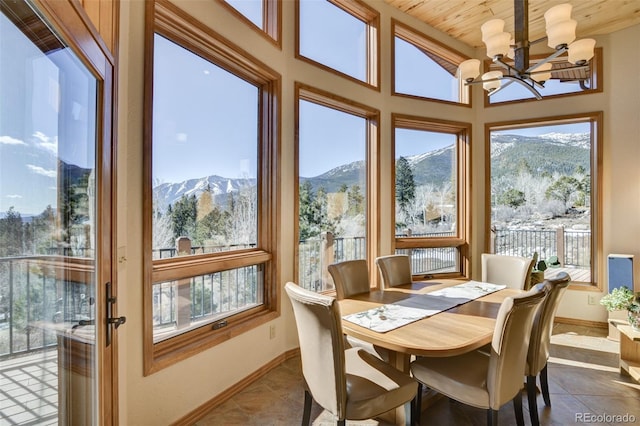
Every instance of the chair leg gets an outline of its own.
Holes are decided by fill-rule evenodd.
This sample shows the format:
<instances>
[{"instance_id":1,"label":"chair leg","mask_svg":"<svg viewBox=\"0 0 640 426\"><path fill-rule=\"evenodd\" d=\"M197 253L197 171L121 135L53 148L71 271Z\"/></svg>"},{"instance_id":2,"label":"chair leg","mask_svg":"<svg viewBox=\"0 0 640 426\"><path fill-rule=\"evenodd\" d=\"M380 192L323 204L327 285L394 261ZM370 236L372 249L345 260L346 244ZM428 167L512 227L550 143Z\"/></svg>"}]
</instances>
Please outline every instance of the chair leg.
<instances>
[{"instance_id":1,"label":"chair leg","mask_svg":"<svg viewBox=\"0 0 640 426\"><path fill-rule=\"evenodd\" d=\"M346 420L344 419L340 420L337 421L337 426L345 426L346 424Z\"/></svg>"},{"instance_id":2,"label":"chair leg","mask_svg":"<svg viewBox=\"0 0 640 426\"><path fill-rule=\"evenodd\" d=\"M537 404L536 376L527 376L527 393L529 408L531 422L533 426L538 426L539 424Z\"/></svg>"},{"instance_id":3,"label":"chair leg","mask_svg":"<svg viewBox=\"0 0 640 426\"><path fill-rule=\"evenodd\" d=\"M414 425L418 426L420 425L422 398L423 384L418 381L418 387L416 395L413 401L413 410L412 421Z\"/></svg>"},{"instance_id":4,"label":"chair leg","mask_svg":"<svg viewBox=\"0 0 640 426\"><path fill-rule=\"evenodd\" d=\"M516 424L519 426L524 426L524 421L522 403L522 397L520 393L520 392L514 397L513 402L513 403L516 419Z\"/></svg>"},{"instance_id":5,"label":"chair leg","mask_svg":"<svg viewBox=\"0 0 640 426\"><path fill-rule=\"evenodd\" d=\"M498 412L497 410L487 409L487 426L498 426Z\"/></svg>"},{"instance_id":6,"label":"chair leg","mask_svg":"<svg viewBox=\"0 0 640 426\"><path fill-rule=\"evenodd\" d=\"M304 409L303 413L302 426L308 426L310 423L310 417L311 411L312 399L311 395L309 391L305 390L304 397Z\"/></svg>"},{"instance_id":7,"label":"chair leg","mask_svg":"<svg viewBox=\"0 0 640 426\"><path fill-rule=\"evenodd\" d=\"M541 371L540 374L541 390L545 404L545 405L550 407L551 405L549 392L548 381L547 369L547 365L546 363L544 367Z\"/></svg>"}]
</instances>

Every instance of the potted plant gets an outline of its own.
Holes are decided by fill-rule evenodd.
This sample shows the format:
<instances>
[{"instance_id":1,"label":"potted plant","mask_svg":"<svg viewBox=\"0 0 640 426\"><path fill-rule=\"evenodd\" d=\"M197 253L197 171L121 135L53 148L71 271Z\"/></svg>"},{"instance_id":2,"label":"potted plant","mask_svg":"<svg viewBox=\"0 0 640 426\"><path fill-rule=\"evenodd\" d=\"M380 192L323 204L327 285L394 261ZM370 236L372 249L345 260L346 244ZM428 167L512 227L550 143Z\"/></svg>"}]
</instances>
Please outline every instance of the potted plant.
<instances>
[{"instance_id":1,"label":"potted plant","mask_svg":"<svg viewBox=\"0 0 640 426\"><path fill-rule=\"evenodd\" d=\"M635 293L625 285L614 289L609 293L601 298L600 303L610 312L618 310L627 311L628 322L635 331L640 331L640 292Z\"/></svg>"}]
</instances>

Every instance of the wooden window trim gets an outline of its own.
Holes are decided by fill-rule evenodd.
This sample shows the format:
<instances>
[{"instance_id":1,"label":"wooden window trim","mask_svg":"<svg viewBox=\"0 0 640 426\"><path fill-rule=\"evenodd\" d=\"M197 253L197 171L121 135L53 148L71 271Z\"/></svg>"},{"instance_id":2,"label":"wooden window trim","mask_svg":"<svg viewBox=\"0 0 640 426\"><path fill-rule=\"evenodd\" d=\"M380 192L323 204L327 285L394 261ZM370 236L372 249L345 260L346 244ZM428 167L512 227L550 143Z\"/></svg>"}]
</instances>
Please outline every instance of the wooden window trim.
<instances>
[{"instance_id":1,"label":"wooden window trim","mask_svg":"<svg viewBox=\"0 0 640 426\"><path fill-rule=\"evenodd\" d=\"M298 277L299 271L299 179L300 175L299 170L299 102L303 100L356 116L363 118L367 121L366 150L365 158L367 163L366 172L366 195L367 199L366 208L366 233L365 237L367 244L367 261L371 264L380 251L379 237L381 228L379 207L380 203L378 192L380 185L380 111L376 109L296 81L295 86L295 133L296 137L294 154L295 162L295 172L294 209L295 213L294 226L294 243L295 251L294 276ZM370 281L373 287L377 287L378 275L374 268L370 268Z\"/></svg>"},{"instance_id":2,"label":"wooden window trim","mask_svg":"<svg viewBox=\"0 0 640 426\"><path fill-rule=\"evenodd\" d=\"M278 0L263 0L263 8L264 12L263 17L262 27L257 26L249 19L231 5L224 0L217 0L220 4L252 30L259 34L276 47L281 50L282 46L282 2Z\"/></svg>"},{"instance_id":3,"label":"wooden window trim","mask_svg":"<svg viewBox=\"0 0 640 426\"><path fill-rule=\"evenodd\" d=\"M490 136L492 131L518 128L590 122L591 126L591 193L592 197L591 224L591 257L592 261L591 270L591 283L571 283L569 289L576 290L599 291L605 291L604 282L604 268L602 264L604 258L602 244L602 216L603 198L602 194L603 174L602 142L603 138L603 111L576 114L525 119L500 122L485 123L485 152L490 152ZM490 191L491 179L491 161L490 156L486 155L485 163L485 252L489 252L491 217Z\"/></svg>"},{"instance_id":4,"label":"wooden window trim","mask_svg":"<svg viewBox=\"0 0 640 426\"><path fill-rule=\"evenodd\" d=\"M279 278L276 257L280 195L278 189L280 178L278 160L280 133L281 76L277 73L167 0L158 0L147 3L146 15L145 100L144 151L144 194L143 209L148 218L143 221L144 257L143 322L144 374L149 375L270 321L280 315ZM151 252L152 234L150 215L152 210L152 163L153 59L153 42L155 33L163 36L259 88L260 119L258 159L259 169L258 247L254 249L153 260ZM153 343L153 320L152 291L154 283L197 276L252 265L262 265L264 277L263 304L257 307L240 311L224 318L227 325L216 330L209 323L166 340Z\"/></svg>"},{"instance_id":5,"label":"wooden window trim","mask_svg":"<svg viewBox=\"0 0 640 426\"><path fill-rule=\"evenodd\" d=\"M367 51L366 56L367 62L365 74L367 81L363 81L305 56L300 53L300 33L301 29L300 20L300 1L295 2L296 13L295 28L295 58L356 83L380 92L380 61L378 60L380 49L380 15L378 11L370 7L360 0L326 0L362 22L366 25L367 45L366 47Z\"/></svg>"},{"instance_id":6,"label":"wooden window trim","mask_svg":"<svg viewBox=\"0 0 640 426\"><path fill-rule=\"evenodd\" d=\"M468 277L470 269L469 252L469 234L471 213L470 194L470 179L471 155L470 151L472 127L470 123L458 122L415 116L399 114L392 114L392 150L390 158L391 163L391 180L395 183L395 130L399 128L451 134L457 136L456 150L457 160L457 194L458 198L457 225L456 235L451 237L395 237L392 246L392 250L410 248L442 248L451 247L457 249L460 261L460 270L456 273L436 274L440 277ZM395 214L392 214L390 225L392 229L396 229ZM392 196L391 211L395 213L395 196Z\"/></svg>"},{"instance_id":7,"label":"wooden window trim","mask_svg":"<svg viewBox=\"0 0 640 426\"><path fill-rule=\"evenodd\" d=\"M393 96L425 100L472 108L472 92L468 86L461 84L460 97L461 101L451 101L440 99L402 93L397 92L395 86L396 55L395 54L395 38L397 37L423 51L427 54L434 55L451 64L455 64L456 70L447 70L453 72L453 76L456 77L457 69L460 63L470 58L438 41L392 18L391 45L391 59L392 63L391 72L391 92Z\"/></svg>"}]
</instances>

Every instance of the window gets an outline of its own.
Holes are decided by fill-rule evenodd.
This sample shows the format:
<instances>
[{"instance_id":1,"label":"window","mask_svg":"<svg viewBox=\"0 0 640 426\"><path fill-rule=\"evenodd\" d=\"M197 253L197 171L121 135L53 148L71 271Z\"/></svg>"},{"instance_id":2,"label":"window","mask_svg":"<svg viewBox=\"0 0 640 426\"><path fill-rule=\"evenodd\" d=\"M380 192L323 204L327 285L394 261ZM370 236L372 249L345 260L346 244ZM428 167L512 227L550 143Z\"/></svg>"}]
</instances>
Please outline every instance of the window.
<instances>
[{"instance_id":1,"label":"window","mask_svg":"<svg viewBox=\"0 0 640 426\"><path fill-rule=\"evenodd\" d=\"M275 266L272 261L276 204L274 158L276 152L278 76L203 27L191 32L185 21L178 20L174 6L159 1L156 11L156 31L153 37L151 72L153 82L152 102L147 107L151 125L147 139L145 203L148 208L144 234L148 245L145 260L149 266L145 284L146 348L151 355L144 371L149 373L170 364L183 351L192 351L195 340L202 349L220 341L234 329L254 327L276 315Z\"/></svg>"},{"instance_id":2,"label":"window","mask_svg":"<svg viewBox=\"0 0 640 426\"><path fill-rule=\"evenodd\" d=\"M298 139L297 144L298 184L298 281L301 286L316 291L333 290L333 282L327 271L327 265L338 261L369 258L369 240L374 233L369 205L371 187L369 178L372 168L370 153L377 140L378 112L312 89L298 85Z\"/></svg>"},{"instance_id":3,"label":"window","mask_svg":"<svg viewBox=\"0 0 640 426\"><path fill-rule=\"evenodd\" d=\"M563 71L564 68L570 65L566 60L566 56L562 56L552 61L552 76L562 78L562 80L554 79L549 80L544 84L544 88L536 88L543 97L545 99L552 97L587 94L601 92L602 88L601 82L603 77L602 66L602 48L596 48L594 57L590 60L590 66L588 70L579 70ZM536 100L531 91L519 84L510 84L508 88L500 91L491 96L486 96L487 101L487 105L491 105L513 101L521 102L528 100ZM485 66L492 70L502 69L486 60ZM531 63L535 63L538 60L545 58L541 56L532 56Z\"/></svg>"},{"instance_id":4,"label":"window","mask_svg":"<svg viewBox=\"0 0 640 426\"><path fill-rule=\"evenodd\" d=\"M461 84L457 78L457 69L459 64L468 58L450 49L436 41L405 26L392 20L394 36L394 52L393 56L394 66L393 93L458 103L470 104L468 87Z\"/></svg>"},{"instance_id":5,"label":"window","mask_svg":"<svg viewBox=\"0 0 640 426\"><path fill-rule=\"evenodd\" d=\"M533 256L536 252L539 260L545 263L538 268L547 276L554 275L563 267L572 278L572 282L591 283L595 281L597 266L594 262L598 240L599 218L599 172L600 156L598 145L601 113L585 115L534 120L518 123L487 123L487 140L489 145L487 161L487 171L490 175L487 204L490 208L489 239L491 252L522 256Z\"/></svg>"},{"instance_id":6,"label":"window","mask_svg":"<svg viewBox=\"0 0 640 426\"><path fill-rule=\"evenodd\" d=\"M271 41L275 43L279 46L281 39L281 14L282 2L278 0L221 0L222 3L228 5L241 19L246 21L252 27L257 29Z\"/></svg>"},{"instance_id":7,"label":"window","mask_svg":"<svg viewBox=\"0 0 640 426\"><path fill-rule=\"evenodd\" d=\"M377 60L379 13L357 0L301 0L296 3L298 10L297 56L338 72L355 80L373 86L378 87L379 64Z\"/></svg>"},{"instance_id":8,"label":"window","mask_svg":"<svg viewBox=\"0 0 640 426\"><path fill-rule=\"evenodd\" d=\"M465 123L434 121L424 118L394 115L394 188L395 226L396 232L395 245L396 253L410 255L413 275L424 275L461 276L468 270L467 201L468 152L470 125Z\"/></svg>"}]
</instances>

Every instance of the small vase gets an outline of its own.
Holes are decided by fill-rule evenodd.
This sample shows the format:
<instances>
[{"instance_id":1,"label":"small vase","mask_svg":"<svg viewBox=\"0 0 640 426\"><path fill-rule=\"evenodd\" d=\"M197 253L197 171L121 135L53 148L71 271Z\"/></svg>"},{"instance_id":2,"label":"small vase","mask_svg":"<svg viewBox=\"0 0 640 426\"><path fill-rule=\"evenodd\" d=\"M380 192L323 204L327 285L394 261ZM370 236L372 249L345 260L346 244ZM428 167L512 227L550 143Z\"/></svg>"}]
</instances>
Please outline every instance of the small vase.
<instances>
[{"instance_id":1,"label":"small vase","mask_svg":"<svg viewBox=\"0 0 640 426\"><path fill-rule=\"evenodd\" d=\"M640 332L640 312L636 312L628 311L628 320L633 330Z\"/></svg>"}]
</instances>

